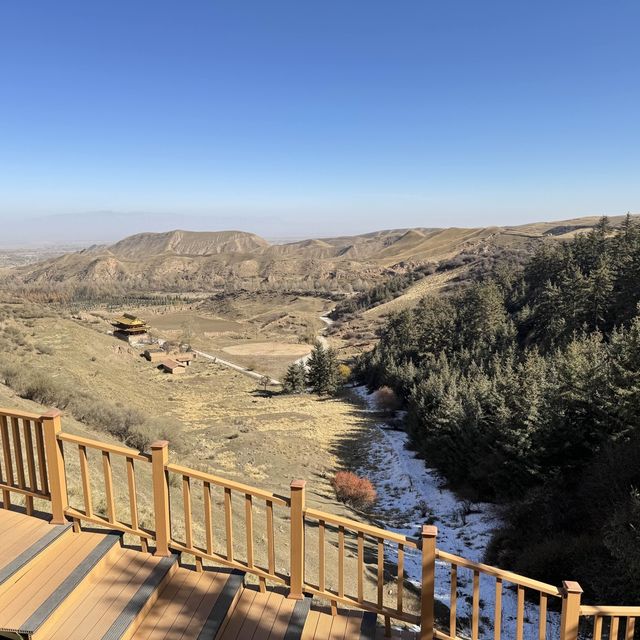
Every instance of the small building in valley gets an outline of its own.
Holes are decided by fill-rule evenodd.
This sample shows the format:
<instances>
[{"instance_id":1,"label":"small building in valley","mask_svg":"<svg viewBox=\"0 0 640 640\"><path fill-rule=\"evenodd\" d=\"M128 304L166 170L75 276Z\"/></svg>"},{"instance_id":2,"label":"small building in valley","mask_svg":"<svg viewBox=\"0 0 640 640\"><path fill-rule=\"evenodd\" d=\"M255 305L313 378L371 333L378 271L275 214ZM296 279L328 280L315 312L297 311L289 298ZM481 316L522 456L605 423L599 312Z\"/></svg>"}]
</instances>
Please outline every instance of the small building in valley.
<instances>
[{"instance_id":1,"label":"small building in valley","mask_svg":"<svg viewBox=\"0 0 640 640\"><path fill-rule=\"evenodd\" d=\"M143 356L150 362L154 363L159 362L167 358L167 355L165 351L158 349L148 349L144 351Z\"/></svg>"},{"instance_id":2,"label":"small building in valley","mask_svg":"<svg viewBox=\"0 0 640 640\"><path fill-rule=\"evenodd\" d=\"M183 364L186 366L190 366L191 362L197 358L197 354L192 352L185 352L170 356L177 362Z\"/></svg>"},{"instance_id":3,"label":"small building in valley","mask_svg":"<svg viewBox=\"0 0 640 640\"><path fill-rule=\"evenodd\" d=\"M158 368L162 369L166 373L175 375L184 373L186 369L183 364L171 359L165 359L160 362Z\"/></svg>"},{"instance_id":4,"label":"small building in valley","mask_svg":"<svg viewBox=\"0 0 640 640\"><path fill-rule=\"evenodd\" d=\"M111 324L114 328L113 335L130 343L136 343L145 342L149 340L148 332L149 328L147 323L143 320L131 314L126 313L121 316L114 318Z\"/></svg>"}]
</instances>

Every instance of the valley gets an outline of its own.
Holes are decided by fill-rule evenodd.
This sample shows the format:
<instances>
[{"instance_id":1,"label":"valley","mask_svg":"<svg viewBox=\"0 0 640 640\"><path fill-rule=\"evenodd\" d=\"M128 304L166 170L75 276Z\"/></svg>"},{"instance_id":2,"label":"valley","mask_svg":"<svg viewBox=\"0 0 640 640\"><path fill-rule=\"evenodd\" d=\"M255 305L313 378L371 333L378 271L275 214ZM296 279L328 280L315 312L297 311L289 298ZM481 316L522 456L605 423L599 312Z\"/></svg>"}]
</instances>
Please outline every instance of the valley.
<instances>
[{"instance_id":1,"label":"valley","mask_svg":"<svg viewBox=\"0 0 640 640\"><path fill-rule=\"evenodd\" d=\"M506 267L517 268L536 250L585 233L596 223L595 219L505 229L388 231L362 236L275 245L241 232L141 234L107 247L97 247L5 270L0 276L0 404L37 412L56 405L65 411L65 428L73 433L143 448L157 438L170 440L171 459L180 464L286 495L291 478L307 479L309 506L339 515L363 517L407 535L416 535L421 519L440 526L443 549L482 561L494 531L502 522L490 506L453 494L439 476L406 449L408 437L396 430L404 414L382 405L348 384L335 395L287 394L276 384L262 388L261 376L281 381L291 363L305 360L319 335L343 365L353 366L357 358L375 348L394 313L414 309L426 295L446 299ZM168 375L142 357L143 345L133 345L112 336L111 319L126 312L149 323L151 340L164 342L168 351L184 347L202 353L180 376ZM343 468L370 477L378 493L378 503L362 512L337 501L332 481ZM471 582L460 579L459 624L468 623ZM408 553L407 608L416 610L415 578ZM142 524L149 526L151 495L141 493ZM513 623L515 606L511 592L504 597L505 615ZM79 477L69 479L71 497L81 496ZM447 595L441 593L438 615L447 618ZM114 476L117 494L126 482L124 471ZM279 538L278 555L287 555L287 539ZM327 567L327 581L336 583L336 567ZM397 558L389 556L385 570L393 573ZM97 496L97 511L105 508L104 497ZM392 602L396 594L391 587L384 597ZM367 589L376 585L373 573L367 580ZM483 602L493 602L482 585ZM557 621L549 611L549 623L554 630ZM535 633L527 620L526 638ZM99 459L90 462L99 474ZM347 562L357 562L352 549Z\"/></svg>"}]
</instances>

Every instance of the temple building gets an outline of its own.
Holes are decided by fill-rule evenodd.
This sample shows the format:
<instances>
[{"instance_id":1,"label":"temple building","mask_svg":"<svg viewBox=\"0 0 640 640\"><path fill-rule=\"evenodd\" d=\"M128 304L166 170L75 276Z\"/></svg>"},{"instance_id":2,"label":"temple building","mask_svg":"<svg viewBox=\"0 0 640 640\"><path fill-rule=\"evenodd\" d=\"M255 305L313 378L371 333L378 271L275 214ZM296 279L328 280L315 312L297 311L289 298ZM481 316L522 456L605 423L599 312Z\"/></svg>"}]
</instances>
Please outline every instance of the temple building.
<instances>
[{"instance_id":1,"label":"temple building","mask_svg":"<svg viewBox=\"0 0 640 640\"><path fill-rule=\"evenodd\" d=\"M149 328L146 322L130 314L126 313L121 316L114 319L111 324L114 328L114 336L129 342L146 342L148 339L148 332Z\"/></svg>"}]
</instances>

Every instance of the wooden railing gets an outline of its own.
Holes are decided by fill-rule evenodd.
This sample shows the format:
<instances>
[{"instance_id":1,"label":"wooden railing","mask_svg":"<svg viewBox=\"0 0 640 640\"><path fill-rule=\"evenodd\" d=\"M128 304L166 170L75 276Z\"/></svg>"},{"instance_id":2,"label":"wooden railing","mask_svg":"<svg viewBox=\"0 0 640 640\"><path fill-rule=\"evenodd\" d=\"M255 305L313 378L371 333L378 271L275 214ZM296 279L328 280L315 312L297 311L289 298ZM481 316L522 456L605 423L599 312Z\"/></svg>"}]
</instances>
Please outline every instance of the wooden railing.
<instances>
[{"instance_id":1,"label":"wooden railing","mask_svg":"<svg viewBox=\"0 0 640 640\"><path fill-rule=\"evenodd\" d=\"M458 582L463 571L471 575L472 585L471 640L478 640L481 615L480 600L480 588L482 579L491 581L494 592L494 612L483 611L483 615L492 614L491 619L494 640L499 640L503 637L510 639L522 640L525 636L525 603L527 599L536 603L537 625L537 640L546 640L548 636L548 604L550 598L559 600L563 597L561 590L551 585L480 563L472 562L463 558L437 549L436 558L447 567L450 578L450 605L447 637L456 638L458 630ZM515 624L512 628L504 624L502 606L504 593L507 588L515 589L517 599Z\"/></svg>"},{"instance_id":2,"label":"wooden railing","mask_svg":"<svg viewBox=\"0 0 640 640\"><path fill-rule=\"evenodd\" d=\"M170 518L169 547L194 556L199 564L203 558L225 566L242 569L258 577L263 591L267 581L288 585L287 577L276 570L276 551L274 521L274 507L290 508L290 499L246 485L174 464L163 464L170 485L170 473L179 478L182 489L182 507L183 539L179 540L175 534L175 522ZM256 537L254 533L254 516L258 508L257 502L262 503L264 515L263 529L266 539L265 563L261 565L256 558ZM234 496L241 501L243 508L244 540L244 553L242 558L238 557L234 532L234 517L233 508ZM193 523L194 486L199 486L202 509L204 536L200 543L195 539ZM214 512L212 500L217 489L222 497L221 521L222 525L222 538L216 551L215 544L218 536L214 535ZM153 456L164 456L165 444L160 448L154 448ZM169 499L169 492L162 494Z\"/></svg>"},{"instance_id":3,"label":"wooden railing","mask_svg":"<svg viewBox=\"0 0 640 640\"><path fill-rule=\"evenodd\" d=\"M5 507L11 504L11 492L19 493L25 497L26 512L30 515L34 512L34 498L49 500L50 498L44 440L44 429L52 429L52 417L48 414L44 416L23 412L0 410L0 437L2 441L2 456L0 462L0 487Z\"/></svg>"},{"instance_id":4,"label":"wooden railing","mask_svg":"<svg viewBox=\"0 0 640 640\"><path fill-rule=\"evenodd\" d=\"M610 640L633 640L636 628L636 618L640 618L640 607L620 606L584 606L580 607L581 624L581 632L588 634L595 640L602 640L606 638Z\"/></svg>"},{"instance_id":5,"label":"wooden railing","mask_svg":"<svg viewBox=\"0 0 640 640\"><path fill-rule=\"evenodd\" d=\"M135 463L147 465L151 462L150 457L133 449L116 445L112 445L70 434L60 433L56 436L60 444L66 443L77 449L83 506L82 510L71 507L66 503L64 508L65 514L71 517L77 526L83 521L121 531L139 538L143 550L147 550L149 540L154 538L153 531L143 529L139 522L138 495ZM112 465L115 458L123 459L126 466L128 509L128 519L122 520L116 508ZM106 512L104 516L95 512L89 465L89 456L91 451L97 452L101 459L102 475Z\"/></svg>"},{"instance_id":6,"label":"wooden railing","mask_svg":"<svg viewBox=\"0 0 640 640\"><path fill-rule=\"evenodd\" d=\"M169 462L168 442L162 441L151 444L151 454L62 432L60 412L54 410L43 415L0 409L0 492L4 509L12 507L12 493L20 496L29 515L43 505L51 511L53 524L72 520L77 529L84 523L108 527L138 538L144 551L151 541L158 556L177 551L194 557L199 571L204 561L240 569L256 577L263 591L268 583L285 585L291 598L301 598L306 592L331 603L334 612L339 604L381 615L389 632L393 620L418 626L420 640L491 637L495 640L507 639L570 640L633 640L640 607L582 606L580 585L566 581L560 588L436 549L437 528L425 524L418 539L307 507L305 481L292 481L289 496L280 495ZM504 624L503 593L516 593L516 618L512 626ZM470 586L471 616L459 617L462 575ZM439 595L446 586L450 593L448 614L435 617L436 586ZM491 616L482 605L481 584L491 586L493 595ZM281 510L289 525L283 536L277 538L275 510ZM551 635L548 618L550 611L560 612L559 627ZM77 473L79 490L67 491L67 476ZM145 527L139 504L153 505ZM407 607L407 593L419 590L417 605ZM408 581L407 561L419 570ZM114 465L121 465L122 474L114 474ZM338 572L329 574L330 566Z\"/></svg>"}]
</instances>

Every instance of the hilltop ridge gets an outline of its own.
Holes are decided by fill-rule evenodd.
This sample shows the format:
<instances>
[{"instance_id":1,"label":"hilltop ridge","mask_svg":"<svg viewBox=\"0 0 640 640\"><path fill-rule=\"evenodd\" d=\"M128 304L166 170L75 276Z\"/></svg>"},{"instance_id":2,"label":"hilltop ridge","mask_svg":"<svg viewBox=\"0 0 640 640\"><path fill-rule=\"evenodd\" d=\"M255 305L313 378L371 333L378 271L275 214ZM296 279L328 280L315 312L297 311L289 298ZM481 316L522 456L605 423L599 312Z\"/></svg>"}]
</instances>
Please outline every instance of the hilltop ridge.
<instances>
[{"instance_id":1,"label":"hilltop ridge","mask_svg":"<svg viewBox=\"0 0 640 640\"><path fill-rule=\"evenodd\" d=\"M30 286L44 286L54 283L64 283L69 286L117 284L126 288L169 291L202 290L234 284L242 286L264 282L294 287L347 291L361 280L374 284L391 275L405 272L420 265L450 260L462 253L479 256L505 252L528 253L539 243L567 239L594 226L599 218L594 216L563 221L546 222L507 227L449 228L418 228L382 230L359 235L309 239L283 244L272 244L255 234L243 231L199 231L175 230L158 233L140 233L129 236L111 245L96 245L84 250L5 271L5 279ZM624 216L610 218L613 225L620 224Z\"/></svg>"}]
</instances>

